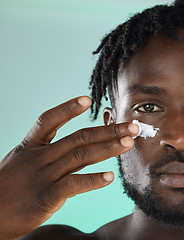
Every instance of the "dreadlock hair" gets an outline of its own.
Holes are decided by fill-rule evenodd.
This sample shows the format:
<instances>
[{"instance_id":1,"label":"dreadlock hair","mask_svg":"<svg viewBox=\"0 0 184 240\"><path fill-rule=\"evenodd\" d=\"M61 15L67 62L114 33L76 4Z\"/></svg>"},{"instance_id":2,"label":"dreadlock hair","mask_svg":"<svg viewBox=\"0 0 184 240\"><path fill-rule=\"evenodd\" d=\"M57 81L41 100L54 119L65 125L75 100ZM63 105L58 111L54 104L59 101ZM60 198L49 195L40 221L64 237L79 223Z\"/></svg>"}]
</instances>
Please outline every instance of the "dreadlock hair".
<instances>
[{"instance_id":1,"label":"dreadlock hair","mask_svg":"<svg viewBox=\"0 0 184 240\"><path fill-rule=\"evenodd\" d=\"M184 0L176 0L170 5L167 4L163 5L157 5L151 8L145 10L141 13L136 14L127 21L119 26L114 30L103 38L100 45L93 53L94 55L100 53L98 60L92 74L90 84L92 104L91 109L91 113L94 120L97 119L103 96L108 101L107 93L107 89L109 94L112 106L115 107L115 100L113 96L113 88L116 84L117 78L117 73L120 63L125 67L127 63L142 45L143 46L150 35L158 35L163 31L171 38L176 40L180 38L174 32L175 28L179 27L184 28Z\"/></svg>"}]
</instances>

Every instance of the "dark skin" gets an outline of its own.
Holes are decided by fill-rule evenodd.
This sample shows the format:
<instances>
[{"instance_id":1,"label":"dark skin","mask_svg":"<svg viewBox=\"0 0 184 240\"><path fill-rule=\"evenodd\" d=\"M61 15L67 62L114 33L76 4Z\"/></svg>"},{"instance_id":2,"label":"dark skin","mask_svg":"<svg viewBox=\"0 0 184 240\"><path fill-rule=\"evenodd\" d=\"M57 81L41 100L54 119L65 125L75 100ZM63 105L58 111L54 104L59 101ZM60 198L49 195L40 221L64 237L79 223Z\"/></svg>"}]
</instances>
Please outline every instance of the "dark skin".
<instances>
[{"instance_id":1,"label":"dark skin","mask_svg":"<svg viewBox=\"0 0 184 240\"><path fill-rule=\"evenodd\" d=\"M49 144L55 135L57 129L72 118L83 112L90 106L90 102L85 106L81 106L76 99L70 101L65 105L58 106L41 116L23 142L23 146L15 149L12 153L7 155L1 165L0 189L4 194L0 194L1 215L3 222L1 233L1 239L12 239L16 238L23 239L96 239L153 240L179 240L184 238L184 226L176 228L159 223L148 217L136 206L133 214L107 224L91 234L85 234L76 229L67 226L57 225L36 228L44 222L65 203L66 199L80 193L103 187L111 183L113 178L109 181L104 180L103 173L77 176L70 174L86 166L103 160L116 155L121 155L126 180L136 186L137 190L141 193L144 188L152 181L158 194L164 199L168 199L171 208L179 202L184 202L184 194L180 192L175 192L166 185L161 183L160 179L153 180L146 174L149 167L170 152L177 150L184 154L184 129L183 125L184 89L184 70L183 66L184 58L184 30L177 30L182 39L178 41L173 40L162 34L156 37L150 37L146 45L140 49L136 55L132 58L124 69L119 69L117 89L114 90L117 111L110 109L104 109L104 127L92 128L83 131L79 131L53 144ZM132 139L137 133L138 129L136 125L128 125L134 119L153 125L161 129L156 137L146 139L142 138ZM145 105L151 104L155 106L151 111ZM157 87L153 94L150 90L150 86ZM134 140L136 144L136 151L132 151L134 145ZM76 154L77 150L81 151L78 155L76 162ZM135 130L130 133L130 127ZM131 86L137 86L133 88L129 91ZM93 156L90 160L87 156ZM118 131L121 126L122 132ZM11 202L14 196L15 201ZM98 148L98 152L93 150Z\"/></svg>"},{"instance_id":2,"label":"dark skin","mask_svg":"<svg viewBox=\"0 0 184 240\"><path fill-rule=\"evenodd\" d=\"M91 104L91 100L87 97L76 98L47 111L40 116L24 140L4 158L0 164L0 204L1 208L0 219L1 225L0 236L0 240L13 239L23 236L37 228L61 208L67 199L81 193L104 187L111 183L114 178L113 173L97 173L80 175L74 173L88 165L102 161L118 154L122 154L132 148L133 144L132 136L135 136L138 131L138 127L131 123L126 123L115 125L105 126L80 130L54 143L50 144L56 133L56 131L72 118L80 114L89 108ZM131 129L134 133L130 132Z\"/></svg>"}]
</instances>

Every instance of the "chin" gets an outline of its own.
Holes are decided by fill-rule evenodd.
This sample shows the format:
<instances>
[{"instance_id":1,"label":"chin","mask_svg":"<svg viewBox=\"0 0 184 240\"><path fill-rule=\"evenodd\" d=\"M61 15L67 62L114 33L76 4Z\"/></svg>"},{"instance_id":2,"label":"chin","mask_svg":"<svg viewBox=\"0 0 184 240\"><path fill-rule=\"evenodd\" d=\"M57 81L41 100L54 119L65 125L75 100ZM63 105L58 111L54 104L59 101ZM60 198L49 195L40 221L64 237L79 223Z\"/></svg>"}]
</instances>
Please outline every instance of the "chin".
<instances>
[{"instance_id":1,"label":"chin","mask_svg":"<svg viewBox=\"0 0 184 240\"><path fill-rule=\"evenodd\" d=\"M137 207L146 215L151 218L155 221L168 226L179 227L184 226L184 189L165 189L161 188L161 187L157 189L153 184L148 187L147 186L141 194L136 188L137 187L133 185L128 182L123 178L123 183L124 191L134 202Z\"/></svg>"}]
</instances>

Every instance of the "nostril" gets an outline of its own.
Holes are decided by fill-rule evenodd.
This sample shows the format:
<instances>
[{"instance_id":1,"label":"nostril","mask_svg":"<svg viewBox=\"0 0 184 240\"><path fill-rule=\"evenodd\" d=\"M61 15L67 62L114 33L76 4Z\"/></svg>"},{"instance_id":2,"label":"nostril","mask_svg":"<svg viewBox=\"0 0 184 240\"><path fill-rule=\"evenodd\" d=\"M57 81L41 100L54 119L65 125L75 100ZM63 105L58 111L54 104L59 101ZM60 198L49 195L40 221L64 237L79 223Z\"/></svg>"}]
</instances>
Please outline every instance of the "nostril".
<instances>
[{"instance_id":1,"label":"nostril","mask_svg":"<svg viewBox=\"0 0 184 240\"><path fill-rule=\"evenodd\" d=\"M161 146L165 148L170 148L175 149L175 147L171 144L167 143L170 141L162 140L161 139L160 144Z\"/></svg>"},{"instance_id":2,"label":"nostril","mask_svg":"<svg viewBox=\"0 0 184 240\"><path fill-rule=\"evenodd\" d=\"M174 143L173 145L168 143L167 141L161 141L160 144L163 148L168 149L176 150L175 145L174 147Z\"/></svg>"},{"instance_id":3,"label":"nostril","mask_svg":"<svg viewBox=\"0 0 184 240\"><path fill-rule=\"evenodd\" d=\"M172 134L168 134L161 138L160 142L160 146L164 148L170 148L181 151L184 151L184 138L183 133L181 134L180 132L176 132Z\"/></svg>"},{"instance_id":4,"label":"nostril","mask_svg":"<svg viewBox=\"0 0 184 240\"><path fill-rule=\"evenodd\" d=\"M169 148L175 149L175 147L169 144L164 145Z\"/></svg>"}]
</instances>

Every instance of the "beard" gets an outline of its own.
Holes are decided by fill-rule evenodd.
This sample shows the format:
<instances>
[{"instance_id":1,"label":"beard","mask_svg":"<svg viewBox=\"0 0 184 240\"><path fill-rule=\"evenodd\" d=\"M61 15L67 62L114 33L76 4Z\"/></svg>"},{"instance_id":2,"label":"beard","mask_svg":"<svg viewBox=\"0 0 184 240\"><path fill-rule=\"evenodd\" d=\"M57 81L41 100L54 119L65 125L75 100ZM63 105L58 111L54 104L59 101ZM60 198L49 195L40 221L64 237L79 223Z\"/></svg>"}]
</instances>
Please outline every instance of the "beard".
<instances>
[{"instance_id":1,"label":"beard","mask_svg":"<svg viewBox=\"0 0 184 240\"><path fill-rule=\"evenodd\" d=\"M182 201L178 203L173 206L171 206L170 202L166 200L159 196L159 194L154 190L154 186L151 184L144 189L142 193L140 193L135 185L127 181L125 177L125 174L122 167L121 161L122 161L120 156L117 157L118 161L120 178L124 189L124 193L126 193L134 202L137 207L145 214L157 222L171 227L179 227L183 225L184 225L184 202ZM157 163L153 165L150 169L150 176L153 175L155 170L160 167L176 159L182 162L184 162L184 158L182 157L180 153L175 152L169 156L166 157ZM184 189L174 189L174 191L179 191L179 192L184 194Z\"/></svg>"}]
</instances>

